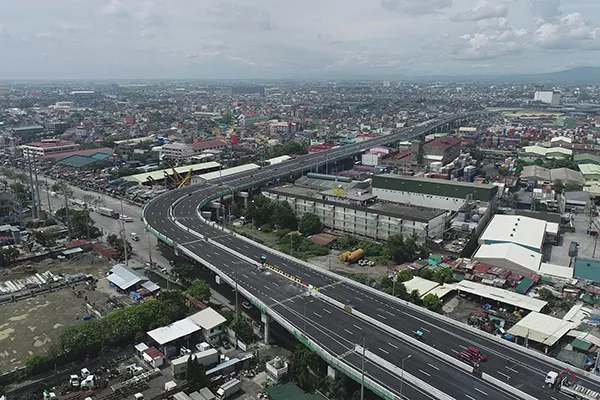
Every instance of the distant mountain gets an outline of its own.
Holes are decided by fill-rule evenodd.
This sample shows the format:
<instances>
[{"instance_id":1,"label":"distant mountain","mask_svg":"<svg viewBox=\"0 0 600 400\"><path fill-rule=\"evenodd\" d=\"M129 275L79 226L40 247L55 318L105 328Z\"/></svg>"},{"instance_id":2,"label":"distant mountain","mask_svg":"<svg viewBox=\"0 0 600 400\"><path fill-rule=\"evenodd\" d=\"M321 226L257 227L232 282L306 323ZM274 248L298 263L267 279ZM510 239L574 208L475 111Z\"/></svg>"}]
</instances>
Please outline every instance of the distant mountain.
<instances>
[{"instance_id":1,"label":"distant mountain","mask_svg":"<svg viewBox=\"0 0 600 400\"><path fill-rule=\"evenodd\" d=\"M369 73L357 74L344 74L315 77L294 77L290 79L303 79L362 80L370 81L375 80L386 81L384 80L397 81L420 82L461 82L502 83L526 83L530 84L541 83L568 84L600 84L600 67L580 67L561 71L548 73L502 75L432 75L414 76L398 74L380 73L369 71Z\"/></svg>"}]
</instances>

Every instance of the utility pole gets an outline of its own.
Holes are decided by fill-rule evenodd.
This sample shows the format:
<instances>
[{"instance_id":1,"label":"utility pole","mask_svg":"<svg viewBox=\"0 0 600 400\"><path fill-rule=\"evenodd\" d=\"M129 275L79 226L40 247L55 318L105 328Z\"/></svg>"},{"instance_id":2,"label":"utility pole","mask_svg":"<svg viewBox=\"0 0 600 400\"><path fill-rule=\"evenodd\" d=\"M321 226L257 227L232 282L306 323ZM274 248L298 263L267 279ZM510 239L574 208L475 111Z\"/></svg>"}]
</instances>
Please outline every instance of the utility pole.
<instances>
[{"instance_id":1,"label":"utility pole","mask_svg":"<svg viewBox=\"0 0 600 400\"><path fill-rule=\"evenodd\" d=\"M151 242L150 235L147 235L148 239L148 251L150 267L152 267L152 257L151 246Z\"/></svg>"},{"instance_id":2,"label":"utility pole","mask_svg":"<svg viewBox=\"0 0 600 400\"><path fill-rule=\"evenodd\" d=\"M60 185L63 192L65 204L65 211L66 221L68 232L68 240L71 241L72 239L72 234L70 216L69 210L68 195L67 197L68 186L63 182L61 182Z\"/></svg>"},{"instance_id":3,"label":"utility pole","mask_svg":"<svg viewBox=\"0 0 600 400\"><path fill-rule=\"evenodd\" d=\"M52 209L50 197L50 187L48 184L48 182L46 178L45 183L46 190L48 205L48 209L50 214L52 213Z\"/></svg>"},{"instance_id":4,"label":"utility pole","mask_svg":"<svg viewBox=\"0 0 600 400\"><path fill-rule=\"evenodd\" d=\"M236 300L235 298L236 303L235 305L236 309L235 310L236 314L236 318L239 318L239 310L238 291L238 266L236 263L235 272L235 292Z\"/></svg>"},{"instance_id":5,"label":"utility pole","mask_svg":"<svg viewBox=\"0 0 600 400\"><path fill-rule=\"evenodd\" d=\"M360 396L361 400L364 400L364 392L365 372L365 354L366 350L365 345L366 339L364 335L363 337L362 350L362 357L361 378L361 389Z\"/></svg>"},{"instance_id":6,"label":"utility pole","mask_svg":"<svg viewBox=\"0 0 600 400\"><path fill-rule=\"evenodd\" d=\"M37 212L36 198L34 185L33 180L33 171L31 160L31 155L29 151L28 150L27 157L28 168L29 178L29 183L31 195L32 203L32 215L34 219L39 219L39 215Z\"/></svg>"},{"instance_id":7,"label":"utility pole","mask_svg":"<svg viewBox=\"0 0 600 400\"><path fill-rule=\"evenodd\" d=\"M37 158L35 154L34 155L34 167L35 187L36 191L37 199L38 218L40 218L42 209L41 199L39 185L38 177Z\"/></svg>"},{"instance_id":8,"label":"utility pole","mask_svg":"<svg viewBox=\"0 0 600 400\"><path fill-rule=\"evenodd\" d=\"M128 266L128 253L126 235L125 220L122 216L124 215L123 202L122 197L120 197L120 203L121 213L120 215L122 227L122 236L124 251L125 265Z\"/></svg>"}]
</instances>

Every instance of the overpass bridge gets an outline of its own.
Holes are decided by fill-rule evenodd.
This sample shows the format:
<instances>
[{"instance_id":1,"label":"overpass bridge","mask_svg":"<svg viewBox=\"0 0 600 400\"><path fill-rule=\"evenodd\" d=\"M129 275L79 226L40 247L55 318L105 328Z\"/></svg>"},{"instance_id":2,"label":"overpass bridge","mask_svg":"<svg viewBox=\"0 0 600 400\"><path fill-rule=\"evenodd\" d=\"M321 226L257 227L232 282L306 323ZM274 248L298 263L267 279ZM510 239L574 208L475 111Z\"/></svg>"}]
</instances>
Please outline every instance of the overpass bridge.
<instances>
[{"instance_id":1,"label":"overpass bridge","mask_svg":"<svg viewBox=\"0 0 600 400\"><path fill-rule=\"evenodd\" d=\"M459 115L428 126L403 129L386 136L320 153L306 155L285 163L220 178L205 184L192 186L169 192L155 199L144 208L143 217L147 230L181 254L199 262L233 286L262 312L266 341L269 336L269 325L272 319L295 335L298 340L317 353L331 365L386 399L408 398L413 399L550 399L554 394L543 386L543 378L548 371L566 367L557 361L489 335L457 322L265 247L202 218L200 210L214 200L262 185L275 179L285 179L296 174L361 153L370 147L421 137L432 131L480 115L476 113ZM457 360L456 354L469 346L477 346L489 355L489 360L479 372ZM600 389L593 377L585 376L581 380L596 390ZM416 340L411 332L418 329L425 332L425 341ZM259 258L266 253L272 268L263 268ZM366 374L361 374L364 360ZM508 370L506 359L512 360Z\"/></svg>"}]
</instances>

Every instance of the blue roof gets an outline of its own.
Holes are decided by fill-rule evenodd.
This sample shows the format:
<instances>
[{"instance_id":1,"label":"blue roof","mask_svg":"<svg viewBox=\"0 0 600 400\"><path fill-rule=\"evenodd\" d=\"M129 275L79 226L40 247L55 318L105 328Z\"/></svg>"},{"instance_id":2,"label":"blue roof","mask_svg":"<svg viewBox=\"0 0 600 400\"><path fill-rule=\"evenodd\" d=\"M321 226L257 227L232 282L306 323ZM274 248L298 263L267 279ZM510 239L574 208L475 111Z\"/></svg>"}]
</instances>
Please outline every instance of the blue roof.
<instances>
[{"instance_id":1,"label":"blue roof","mask_svg":"<svg viewBox=\"0 0 600 400\"><path fill-rule=\"evenodd\" d=\"M574 277L593 281L600 282L600 260L589 259L583 258L576 258L574 265Z\"/></svg>"}]
</instances>

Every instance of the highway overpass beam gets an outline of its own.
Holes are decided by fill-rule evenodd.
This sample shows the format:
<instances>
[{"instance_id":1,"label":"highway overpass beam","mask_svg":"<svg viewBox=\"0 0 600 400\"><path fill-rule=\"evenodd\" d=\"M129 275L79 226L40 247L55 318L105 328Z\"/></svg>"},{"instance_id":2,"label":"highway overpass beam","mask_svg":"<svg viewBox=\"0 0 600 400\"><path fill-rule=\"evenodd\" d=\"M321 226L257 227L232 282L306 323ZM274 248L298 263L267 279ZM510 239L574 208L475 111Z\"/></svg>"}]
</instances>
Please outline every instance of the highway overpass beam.
<instances>
[{"instance_id":1,"label":"highway overpass beam","mask_svg":"<svg viewBox=\"0 0 600 400\"><path fill-rule=\"evenodd\" d=\"M261 319L264 325L264 343L268 345L270 341L270 317L268 314L264 313L261 315Z\"/></svg>"}]
</instances>

